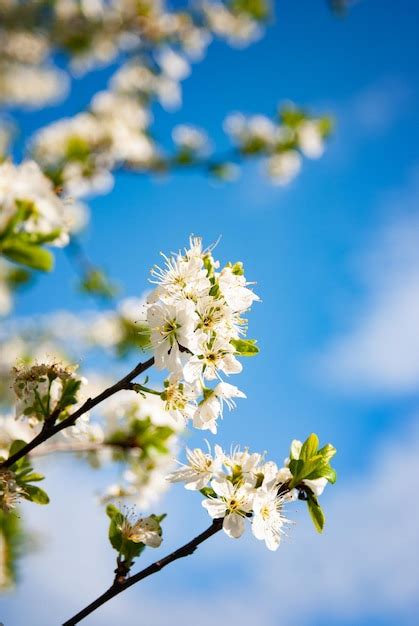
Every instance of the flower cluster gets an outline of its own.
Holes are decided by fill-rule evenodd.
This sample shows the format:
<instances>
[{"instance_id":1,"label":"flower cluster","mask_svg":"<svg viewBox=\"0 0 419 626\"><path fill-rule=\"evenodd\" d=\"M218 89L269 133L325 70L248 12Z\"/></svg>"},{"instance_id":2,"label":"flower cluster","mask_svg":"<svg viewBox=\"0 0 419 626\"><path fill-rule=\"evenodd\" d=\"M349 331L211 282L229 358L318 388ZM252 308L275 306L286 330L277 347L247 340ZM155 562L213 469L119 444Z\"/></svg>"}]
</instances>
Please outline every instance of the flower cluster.
<instances>
[{"instance_id":1,"label":"flower cluster","mask_svg":"<svg viewBox=\"0 0 419 626\"><path fill-rule=\"evenodd\" d=\"M0 252L11 260L39 269L51 269L52 257L41 245L46 244L63 247L68 241L70 232L77 229L83 218L84 208L80 205L63 201L55 192L51 182L42 172L36 162L28 161L17 166L7 161L0 164Z\"/></svg>"},{"instance_id":2,"label":"flower cluster","mask_svg":"<svg viewBox=\"0 0 419 626\"><path fill-rule=\"evenodd\" d=\"M49 364L44 363L35 365L18 367L14 368L14 380L13 387L16 397L16 418L27 417L30 424L36 424L41 421L50 419L53 415L55 420L66 417L68 409L78 402L78 393L81 385L87 381L75 375L75 367L66 367L61 364L53 362Z\"/></svg>"},{"instance_id":3,"label":"flower cluster","mask_svg":"<svg viewBox=\"0 0 419 626\"><path fill-rule=\"evenodd\" d=\"M68 240L68 233L72 228L72 204L65 205L55 192L50 181L44 175L37 164L32 161L28 161L16 166L9 162L5 162L0 165L0 205L1 209L0 230L2 236L7 229L9 237L11 228L14 234L24 231L36 241L40 238L53 245L65 245Z\"/></svg>"},{"instance_id":4,"label":"flower cluster","mask_svg":"<svg viewBox=\"0 0 419 626\"><path fill-rule=\"evenodd\" d=\"M49 46L46 36L41 33L23 29L20 22L15 29L0 28L0 103L8 105L36 108L55 102L60 99L67 93L68 81L66 74L50 64L47 60L49 52ZM4 3L0 10L5 8Z\"/></svg>"},{"instance_id":5,"label":"flower cluster","mask_svg":"<svg viewBox=\"0 0 419 626\"><path fill-rule=\"evenodd\" d=\"M152 49L155 53L153 61L160 63L159 55L169 46L195 59L201 59L213 35L226 39L232 45L244 45L257 39L262 33L262 26L269 14L269 3L265 0L249 2L222 2L218 0L203 0L195 4L192 11L185 8L171 9L165 1L143 0L139 4L130 0L99 0L95 2L80 2L76 0L58 0L52 5L45 0L40 0L27 6L17 2L1 2L0 7L1 26L0 31L0 98L12 104L36 106L52 101L62 93L67 75L54 66L54 52L59 49L69 60L69 69L74 74L82 74L100 66L107 65L116 60L121 53L127 57ZM13 79L31 76L39 82L39 90L27 89L28 82Z\"/></svg>"},{"instance_id":6,"label":"flower cluster","mask_svg":"<svg viewBox=\"0 0 419 626\"><path fill-rule=\"evenodd\" d=\"M173 459L178 447L178 426L165 409L164 404L158 396L150 395L144 397L131 391L125 391L110 399L97 412L102 419L103 439L104 446L99 452L99 459L112 459L125 464L122 480L109 486L103 497L104 501L126 498L133 500L144 510L159 499L168 486L165 476L173 468Z\"/></svg>"},{"instance_id":7,"label":"flower cluster","mask_svg":"<svg viewBox=\"0 0 419 626\"><path fill-rule=\"evenodd\" d=\"M321 158L325 147L325 140L331 132L331 119L325 116L318 118L311 117L306 112L292 104L287 104L278 111L277 119L271 119L263 115L244 116L239 112L226 117L224 128L231 137L242 155L260 155L266 157L266 167L268 174L273 182L280 185L285 185L295 178L302 168L302 156L312 159Z\"/></svg>"},{"instance_id":8,"label":"flower cluster","mask_svg":"<svg viewBox=\"0 0 419 626\"><path fill-rule=\"evenodd\" d=\"M243 47L259 39L263 33L262 23L268 15L268 2L261 1L250 3L229 3L228 7L223 2L211 0L203 3L204 12L210 28L216 35L228 41L231 46Z\"/></svg>"},{"instance_id":9,"label":"flower cluster","mask_svg":"<svg viewBox=\"0 0 419 626\"><path fill-rule=\"evenodd\" d=\"M221 374L229 375L241 372L242 366L236 356L258 351L253 341L244 339L247 328L243 315L258 297L248 286L241 263L229 264L219 271L219 262L214 260L210 249L204 250L200 238L191 238L190 248L174 257L165 258L166 264L163 269L156 267L152 270L153 280L157 285L148 298L147 315L156 368L160 370L168 370L169 375L165 382L165 388L161 396L173 417L181 422L192 420L195 427L216 433L217 419L221 414L224 400L230 408L234 405L234 398L246 396L236 387L221 380ZM209 381L221 381L214 387L207 386Z\"/></svg>"},{"instance_id":10,"label":"flower cluster","mask_svg":"<svg viewBox=\"0 0 419 626\"><path fill-rule=\"evenodd\" d=\"M39 131L33 139L31 147L33 157L39 162L56 184L62 186L68 193L78 197L91 193L107 193L114 183L111 171L121 164L139 169L144 166L150 167L156 158L156 148L147 131L151 118L147 107L134 97L110 91L97 93L88 112L81 113L72 118L59 120Z\"/></svg>"},{"instance_id":11,"label":"flower cluster","mask_svg":"<svg viewBox=\"0 0 419 626\"><path fill-rule=\"evenodd\" d=\"M198 448L186 451L188 463L167 476L170 482L184 482L187 489L201 491L208 497L201 503L213 519L223 518L223 529L229 537L238 538L244 533L246 518L252 518L252 532L257 539L264 540L269 550L275 550L279 547L285 526L290 522L283 516L283 505L294 496L287 489L280 491L290 478L289 472L283 469L279 470L275 463L264 461L263 455L236 448L226 455L219 446L215 446L214 456Z\"/></svg>"},{"instance_id":12,"label":"flower cluster","mask_svg":"<svg viewBox=\"0 0 419 626\"><path fill-rule=\"evenodd\" d=\"M177 156L177 160L184 160L204 156L210 152L210 144L207 134L202 129L189 125L182 124L175 127L172 132L172 138L179 150L179 155Z\"/></svg>"},{"instance_id":13,"label":"flower cluster","mask_svg":"<svg viewBox=\"0 0 419 626\"><path fill-rule=\"evenodd\" d=\"M245 530L245 519L251 518L252 533L259 540L264 540L268 549L275 550L279 547L286 525L290 523L283 515L284 503L297 498L307 501L309 511L317 530L321 531L324 523L324 516L316 498L322 493L327 482L334 483L336 475L329 462L336 450L329 444L318 450L318 438L313 434L303 443L295 439L291 445L290 458L286 459L283 467L279 468L276 463L264 460L264 455L235 448L228 455L216 444L213 455L208 447L208 453L199 448L192 450L186 449L187 462L166 477L171 482L183 482L186 489L200 491L207 498L201 503L213 519L223 519L223 529L229 537L239 538Z\"/></svg>"}]
</instances>

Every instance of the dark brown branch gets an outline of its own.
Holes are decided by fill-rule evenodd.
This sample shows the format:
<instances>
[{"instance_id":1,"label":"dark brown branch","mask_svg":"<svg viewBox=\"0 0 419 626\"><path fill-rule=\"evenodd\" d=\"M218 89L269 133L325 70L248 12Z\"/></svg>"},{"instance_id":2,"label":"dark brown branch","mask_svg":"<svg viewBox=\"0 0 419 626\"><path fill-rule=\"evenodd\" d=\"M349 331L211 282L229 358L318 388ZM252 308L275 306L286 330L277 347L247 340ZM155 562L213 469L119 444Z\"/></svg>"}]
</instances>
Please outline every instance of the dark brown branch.
<instances>
[{"instance_id":1,"label":"dark brown branch","mask_svg":"<svg viewBox=\"0 0 419 626\"><path fill-rule=\"evenodd\" d=\"M73 626L78 623L101 606L123 591L147 577L158 572L171 563L181 558L191 555L197 548L202 543L221 530L223 523L223 518L219 518L214 520L209 528L189 542L184 545L180 548L158 561L157 561L138 573L120 582L116 581L112 586L94 601L73 617L64 623L63 626Z\"/></svg>"},{"instance_id":2,"label":"dark brown branch","mask_svg":"<svg viewBox=\"0 0 419 626\"><path fill-rule=\"evenodd\" d=\"M113 385L106 389L94 398L88 398L84 404L71 415L62 421L55 424L52 420L47 420L39 434L30 442L20 450L0 464L0 468L4 468L11 467L16 461L25 456L38 446L46 441L59 432L75 424L76 420L82 415L103 401L119 391L130 388L132 380L151 367L154 363L154 356L144 363L140 363L125 376Z\"/></svg>"}]
</instances>

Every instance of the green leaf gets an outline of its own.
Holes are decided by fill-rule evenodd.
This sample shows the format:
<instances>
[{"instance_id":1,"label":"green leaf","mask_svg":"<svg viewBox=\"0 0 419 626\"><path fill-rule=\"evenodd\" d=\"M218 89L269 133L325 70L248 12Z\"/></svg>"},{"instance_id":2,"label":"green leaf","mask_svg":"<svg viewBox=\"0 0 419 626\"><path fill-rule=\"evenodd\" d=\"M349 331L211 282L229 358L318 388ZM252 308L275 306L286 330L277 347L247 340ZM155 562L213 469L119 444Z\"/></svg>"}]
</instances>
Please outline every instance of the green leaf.
<instances>
[{"instance_id":1,"label":"green leaf","mask_svg":"<svg viewBox=\"0 0 419 626\"><path fill-rule=\"evenodd\" d=\"M322 455L325 461L325 462L329 462L333 457L336 453L336 449L333 445L329 444L326 444L325 446L318 450L318 454Z\"/></svg>"},{"instance_id":2,"label":"green leaf","mask_svg":"<svg viewBox=\"0 0 419 626\"><path fill-rule=\"evenodd\" d=\"M322 457L319 454L307 460L299 459L290 461L289 468L293 476L293 478L290 484L290 489L296 486L305 479L309 479L313 477L320 477L324 474L315 475L321 468L327 468L323 461Z\"/></svg>"},{"instance_id":3,"label":"green leaf","mask_svg":"<svg viewBox=\"0 0 419 626\"><path fill-rule=\"evenodd\" d=\"M316 497L311 492L307 491L307 504L310 516L317 531L321 533L323 530L325 522L325 517Z\"/></svg>"},{"instance_id":4,"label":"green leaf","mask_svg":"<svg viewBox=\"0 0 419 626\"><path fill-rule=\"evenodd\" d=\"M8 272L7 277L7 282L10 287L14 290L18 289L23 286L28 284L32 277L31 273L26 269L14 266L11 266Z\"/></svg>"},{"instance_id":5,"label":"green leaf","mask_svg":"<svg viewBox=\"0 0 419 626\"><path fill-rule=\"evenodd\" d=\"M76 378L69 378L63 385L62 393L59 402L60 413L70 406L76 404L78 400L77 395L81 385L81 380Z\"/></svg>"},{"instance_id":6,"label":"green leaf","mask_svg":"<svg viewBox=\"0 0 419 626\"><path fill-rule=\"evenodd\" d=\"M109 540L113 548L119 552L123 541L122 534L120 528L119 528L123 521L123 516L121 512L113 505L109 504L106 509L106 513L111 520L108 534Z\"/></svg>"},{"instance_id":7,"label":"green leaf","mask_svg":"<svg viewBox=\"0 0 419 626\"><path fill-rule=\"evenodd\" d=\"M259 353L259 349L256 345L256 340L252 339L239 339L235 340L231 340L231 343L235 349L237 355L249 357L254 356Z\"/></svg>"},{"instance_id":8,"label":"green leaf","mask_svg":"<svg viewBox=\"0 0 419 626\"><path fill-rule=\"evenodd\" d=\"M325 117L320 118L318 122L320 132L321 132L322 136L326 138L327 137L331 134L334 128L334 119L328 116L323 116Z\"/></svg>"},{"instance_id":9,"label":"green leaf","mask_svg":"<svg viewBox=\"0 0 419 626\"><path fill-rule=\"evenodd\" d=\"M282 107L279 113L280 118L284 124L292 128L296 128L302 121L306 119L306 116L303 110L298 108L293 105L287 105Z\"/></svg>"},{"instance_id":10,"label":"green leaf","mask_svg":"<svg viewBox=\"0 0 419 626\"><path fill-rule=\"evenodd\" d=\"M17 210L11 218L7 223L0 235L0 240L5 240L12 236L15 229L20 223L27 219L33 210L33 203L29 202L20 201L16 201Z\"/></svg>"},{"instance_id":11,"label":"green leaf","mask_svg":"<svg viewBox=\"0 0 419 626\"><path fill-rule=\"evenodd\" d=\"M134 558L138 557L145 548L144 544L140 542L137 543L123 537L121 530L121 527L124 521L125 517L122 512L117 509L114 505L110 504L106 507L106 512L109 518L110 516L109 539L112 547L130 563Z\"/></svg>"},{"instance_id":12,"label":"green leaf","mask_svg":"<svg viewBox=\"0 0 419 626\"><path fill-rule=\"evenodd\" d=\"M34 472L33 473L31 468L28 468L29 472L30 473L26 474L22 477L20 473L19 478L21 482L37 482L41 481L45 479L45 476L39 473Z\"/></svg>"},{"instance_id":13,"label":"green leaf","mask_svg":"<svg viewBox=\"0 0 419 626\"><path fill-rule=\"evenodd\" d=\"M51 271L54 263L54 258L51 252L37 245L26 242L17 237L7 239L2 245L1 248L2 253L9 259L13 261L34 269L45 271Z\"/></svg>"},{"instance_id":14,"label":"green leaf","mask_svg":"<svg viewBox=\"0 0 419 626\"><path fill-rule=\"evenodd\" d=\"M110 299L116 296L118 289L117 285L112 282L111 281L104 271L98 268L94 268L87 271L80 284L80 289L83 293L87 293L101 297L105 299Z\"/></svg>"},{"instance_id":15,"label":"green leaf","mask_svg":"<svg viewBox=\"0 0 419 626\"><path fill-rule=\"evenodd\" d=\"M38 504L45 505L49 503L49 498L46 492L40 488L36 486L25 484L24 488L26 493L25 498L29 500Z\"/></svg>"},{"instance_id":16,"label":"green leaf","mask_svg":"<svg viewBox=\"0 0 419 626\"><path fill-rule=\"evenodd\" d=\"M299 459L291 459L289 463L289 468L294 478L294 479L300 476L302 473L304 466L304 461L303 461Z\"/></svg>"},{"instance_id":17,"label":"green leaf","mask_svg":"<svg viewBox=\"0 0 419 626\"><path fill-rule=\"evenodd\" d=\"M319 440L316 434L312 433L306 440L303 444L300 453L299 458L305 461L310 459L317 454L319 444Z\"/></svg>"},{"instance_id":18,"label":"green leaf","mask_svg":"<svg viewBox=\"0 0 419 626\"><path fill-rule=\"evenodd\" d=\"M247 14L252 18L258 21L264 21L269 17L270 13L270 3L266 0L232 0L231 5L234 11Z\"/></svg>"},{"instance_id":19,"label":"green leaf","mask_svg":"<svg viewBox=\"0 0 419 626\"><path fill-rule=\"evenodd\" d=\"M17 453L27 445L26 441L20 440L15 440L11 445L9 453L9 457L10 457Z\"/></svg>"},{"instance_id":20,"label":"green leaf","mask_svg":"<svg viewBox=\"0 0 419 626\"><path fill-rule=\"evenodd\" d=\"M142 553L146 547L144 543L130 541L132 540L123 539L120 550L120 553L127 561L131 561Z\"/></svg>"},{"instance_id":21,"label":"green leaf","mask_svg":"<svg viewBox=\"0 0 419 626\"><path fill-rule=\"evenodd\" d=\"M318 466L311 472L305 476L305 479L314 480L320 478L326 478L332 484L336 483L337 476L336 471L328 464Z\"/></svg>"}]
</instances>

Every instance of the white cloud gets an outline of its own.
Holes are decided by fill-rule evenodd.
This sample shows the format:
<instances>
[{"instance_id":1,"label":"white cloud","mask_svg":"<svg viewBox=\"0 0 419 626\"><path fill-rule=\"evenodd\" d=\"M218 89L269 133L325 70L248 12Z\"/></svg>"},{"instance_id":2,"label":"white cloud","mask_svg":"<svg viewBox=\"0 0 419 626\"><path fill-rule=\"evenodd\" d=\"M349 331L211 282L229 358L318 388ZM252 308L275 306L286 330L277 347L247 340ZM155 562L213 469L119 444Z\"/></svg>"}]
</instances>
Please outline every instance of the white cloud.
<instances>
[{"instance_id":1,"label":"white cloud","mask_svg":"<svg viewBox=\"0 0 419 626\"><path fill-rule=\"evenodd\" d=\"M417 209L419 202L419 172L416 171L406 188L400 192L389 194L380 213L388 216L398 214L397 218L387 218L384 226L375 236L357 263L360 280L365 284L366 292L363 303L357 312L351 311L352 322L346 332L332 340L316 363L316 369L330 382L351 390L387 393L399 393L416 392L419 388L419 217Z\"/></svg>"},{"instance_id":2,"label":"white cloud","mask_svg":"<svg viewBox=\"0 0 419 626\"><path fill-rule=\"evenodd\" d=\"M416 557L419 553L417 479L419 472L419 426L413 424L409 429L383 443L371 455L371 464L353 480L340 482L326 494L327 528L322 536L317 535L308 521L303 505L291 504L286 514L298 520L288 539L277 553L270 553L249 535L242 540L234 541L221 534L211 539L192 556L178 562L119 596L86 620L86 626L114 626L120 622L149 626L166 626L170 624L189 626L213 626L220 623L272 626L302 626L322 622L337 624L384 617L399 626L416 625L419 615L419 570ZM1 617L7 623L29 623L33 626L55 626L103 591L112 574L113 556L106 544L106 520L88 501L94 480L81 482L84 470L74 472L65 490L59 486L63 476L68 476L72 463L67 461L64 468L54 473L54 505L50 510L34 509L33 521L44 522L44 535L52 537L50 548L24 560L25 580L17 596L5 599ZM144 564L180 544L206 523L196 495L180 489L176 491L169 512L167 538L162 550L149 552Z\"/></svg>"},{"instance_id":3,"label":"white cloud","mask_svg":"<svg viewBox=\"0 0 419 626\"><path fill-rule=\"evenodd\" d=\"M393 125L404 113L412 91L408 84L399 77L393 76L386 76L370 85L355 96L351 104L353 122L357 124L363 132L367 132L373 134L382 134L389 130Z\"/></svg>"}]
</instances>

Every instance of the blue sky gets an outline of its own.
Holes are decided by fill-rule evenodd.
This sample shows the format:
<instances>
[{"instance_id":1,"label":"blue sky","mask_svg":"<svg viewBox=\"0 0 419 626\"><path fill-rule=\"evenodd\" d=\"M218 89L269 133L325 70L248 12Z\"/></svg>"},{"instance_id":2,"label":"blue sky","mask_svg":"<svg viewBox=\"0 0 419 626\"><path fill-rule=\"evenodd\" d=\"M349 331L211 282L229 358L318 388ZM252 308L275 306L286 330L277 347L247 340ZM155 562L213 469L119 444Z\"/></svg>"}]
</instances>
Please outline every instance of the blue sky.
<instances>
[{"instance_id":1,"label":"blue sky","mask_svg":"<svg viewBox=\"0 0 419 626\"><path fill-rule=\"evenodd\" d=\"M112 194L92 200L92 222L83 239L91 257L123 284L127 295L140 295L160 250L171 251L184 246L190 233L201 234L209 244L223 235L217 251L222 260L244 260L248 279L255 280L263 302L253 307L249 332L260 341L261 355L247 362L239 384L249 397L222 424L217 438L222 444L243 443L281 461L292 437L302 438L313 430L336 445L339 482L323 498L328 519L324 536L318 537L308 524L302 509L283 549L271 556L258 542L217 537L193 557L121 597L85 623L107 626L125 620L149 626L167 625L169 604L174 623L214 625L222 616L237 617L244 626L256 621L267 626L367 626L414 625L419 617L417 568L412 556L419 547L413 526L419 507L410 501L418 470L417 404L419 388L419 343L416 330L419 317L419 175L418 76L417 3L410 0L367 0L357 3L345 19L336 19L321 0L284 1L278 9L276 21L261 41L241 52L217 43L184 83L184 107L173 115L156 109L156 132L163 139L175 123L186 121L206 128L221 150L226 144L220 129L226 112L269 113L285 98L335 116L338 127L323 159L306 163L299 178L285 189L270 186L257 165L247 165L238 181L228 186L214 186L198 174L184 174L161 181L127 175L119 176ZM52 546L41 548L22 563L22 587L3 601L1 616L6 626L53 626L107 586L114 556L106 552L104 516L91 498L102 478L66 459L58 464L43 460L53 501L50 510L25 507L28 525L52 537ZM65 255L58 255L56 273L40 278L34 288L19 297L16 315L30 315L62 308L78 311L93 306L72 289L75 279ZM174 488L163 505L169 513L167 550L205 527L207 521L196 496ZM87 104L93 91L104 86L107 72L96 72L93 80L77 82L67 105L18 116L25 134L59 114L73 114ZM34 605L38 593L46 600L38 616L29 618L24 605ZM256 598L243 609L242 596ZM81 503L71 512L71 497ZM192 442L202 440L195 432Z\"/></svg>"}]
</instances>

